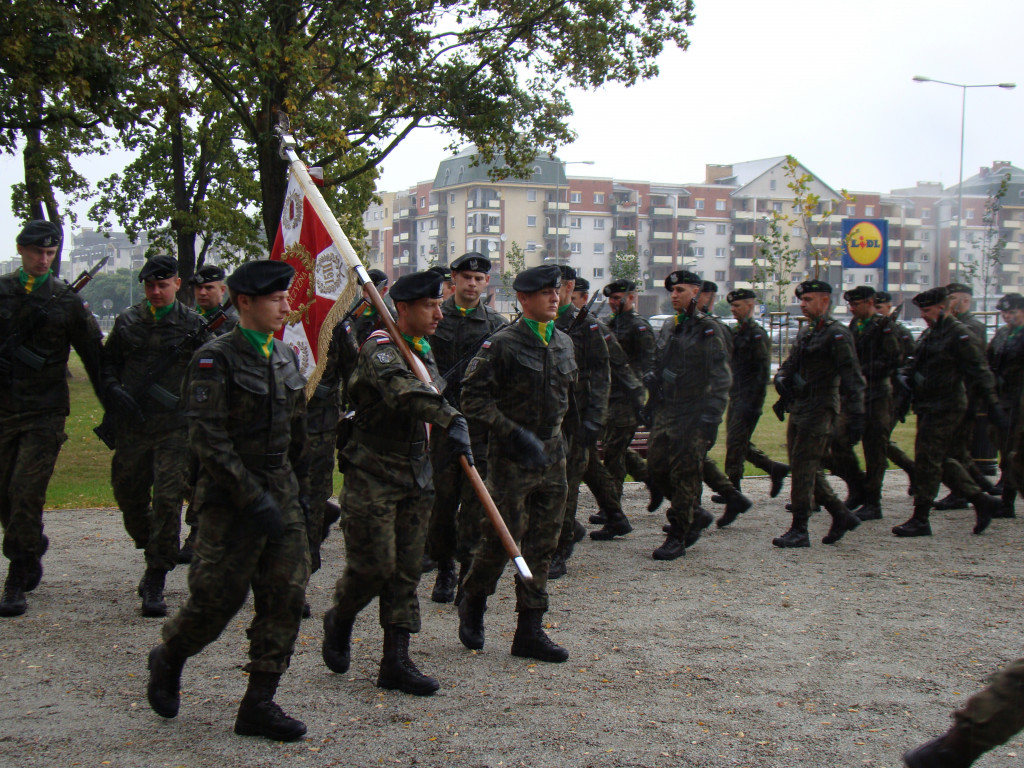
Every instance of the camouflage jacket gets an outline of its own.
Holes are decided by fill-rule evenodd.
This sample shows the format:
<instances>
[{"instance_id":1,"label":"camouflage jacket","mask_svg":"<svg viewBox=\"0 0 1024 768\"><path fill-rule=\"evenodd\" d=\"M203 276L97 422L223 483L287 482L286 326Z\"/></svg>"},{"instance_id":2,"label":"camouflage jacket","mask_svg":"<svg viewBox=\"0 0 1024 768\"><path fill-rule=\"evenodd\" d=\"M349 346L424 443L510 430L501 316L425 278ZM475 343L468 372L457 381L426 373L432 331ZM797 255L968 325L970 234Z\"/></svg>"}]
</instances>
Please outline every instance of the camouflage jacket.
<instances>
[{"instance_id":1,"label":"camouflage jacket","mask_svg":"<svg viewBox=\"0 0 1024 768\"><path fill-rule=\"evenodd\" d=\"M216 337L225 335L231 331L238 323L239 318L236 310L234 306L229 306L224 313L224 319L221 323L211 334ZM217 310L212 310L208 313L203 311L197 304L194 310L205 320Z\"/></svg>"},{"instance_id":2,"label":"camouflage jacket","mask_svg":"<svg viewBox=\"0 0 1024 768\"><path fill-rule=\"evenodd\" d=\"M608 348L604 338L604 332L595 319L588 317L576 321L580 311L570 303L555 321L556 328L567 333L573 343L577 372L577 379L572 388L572 397L577 416L568 425L570 429L586 420L602 427L605 422L610 389L610 372Z\"/></svg>"},{"instance_id":3,"label":"camouflage jacket","mask_svg":"<svg viewBox=\"0 0 1024 768\"><path fill-rule=\"evenodd\" d=\"M995 380L984 357L967 327L950 315L942 315L938 321L922 334L915 348L913 358L903 371L913 391L914 410L918 413L963 410L967 407L965 384L977 389L985 402L995 401Z\"/></svg>"},{"instance_id":4,"label":"camouflage jacket","mask_svg":"<svg viewBox=\"0 0 1024 768\"><path fill-rule=\"evenodd\" d=\"M759 413L763 407L770 370L771 340L763 327L751 318L737 323L731 331L732 345L731 362L732 384L729 394L730 401L744 412Z\"/></svg>"},{"instance_id":5,"label":"camouflage jacket","mask_svg":"<svg viewBox=\"0 0 1024 768\"><path fill-rule=\"evenodd\" d=\"M313 435L336 430L344 407L343 388L354 369L359 352L352 340L350 326L339 322L335 325L327 353L325 365L317 385L307 403L307 431Z\"/></svg>"},{"instance_id":6,"label":"camouflage jacket","mask_svg":"<svg viewBox=\"0 0 1024 768\"><path fill-rule=\"evenodd\" d=\"M991 369L996 381L1000 402L1004 409L1015 413L1019 410L1021 397L1024 392L1024 327L1015 329L1008 325L1003 325L998 330L988 346L987 357Z\"/></svg>"},{"instance_id":7,"label":"camouflage jacket","mask_svg":"<svg viewBox=\"0 0 1024 768\"><path fill-rule=\"evenodd\" d=\"M654 333L648 321L634 310L628 310L612 317L607 325L626 354L635 377L642 382L645 374L654 368L656 348L656 342ZM613 381L610 397L614 400L628 399L632 397L631 393L620 388L617 381Z\"/></svg>"},{"instance_id":8,"label":"camouflage jacket","mask_svg":"<svg viewBox=\"0 0 1024 768\"><path fill-rule=\"evenodd\" d=\"M67 365L70 347L74 347L82 361L96 391L101 393L100 374L102 347L102 335L94 317L86 308L78 295L70 291L47 306L45 320L37 324L29 318L67 288L67 283L52 275L30 295L21 285L16 272L0 278L0 343L4 343L0 350L10 368L9 376L0 375L5 394L0 403L0 421L29 415L69 413L69 394L67 382ZM26 333L18 350L12 347L14 333ZM28 333L29 326L35 329Z\"/></svg>"},{"instance_id":9,"label":"camouflage jacket","mask_svg":"<svg viewBox=\"0 0 1024 768\"><path fill-rule=\"evenodd\" d=\"M670 425L660 414L671 416L700 413L702 422L719 423L727 405L732 379L729 364L728 347L723 334L721 325L703 313L698 312L693 318L686 316L680 323L674 318L667 320L660 331L655 368L660 380L660 401L657 405L657 424L661 426Z\"/></svg>"},{"instance_id":10,"label":"camouflage jacket","mask_svg":"<svg viewBox=\"0 0 1024 768\"><path fill-rule=\"evenodd\" d=\"M470 361L479 349L482 342L497 330L508 325L507 320L498 312L480 303L473 311L463 315L455 303L454 296L450 296L441 305L443 317L430 341L437 366L446 383L445 397L452 406L457 407L460 400L463 377Z\"/></svg>"},{"instance_id":11,"label":"camouflage jacket","mask_svg":"<svg viewBox=\"0 0 1024 768\"><path fill-rule=\"evenodd\" d=\"M866 382L866 401L892 395L892 378L902 363L904 358L901 342L895 333L891 320L877 313L862 326L855 318L850 321L850 330L853 335L855 347L861 370Z\"/></svg>"},{"instance_id":12,"label":"camouflage jacket","mask_svg":"<svg viewBox=\"0 0 1024 768\"><path fill-rule=\"evenodd\" d=\"M843 411L850 414L865 414L864 396L866 384L858 362L852 335L849 329L828 315L809 323L802 328L792 349L776 376L794 393L789 409L794 418L816 419L824 409L839 413L841 401Z\"/></svg>"}]
</instances>

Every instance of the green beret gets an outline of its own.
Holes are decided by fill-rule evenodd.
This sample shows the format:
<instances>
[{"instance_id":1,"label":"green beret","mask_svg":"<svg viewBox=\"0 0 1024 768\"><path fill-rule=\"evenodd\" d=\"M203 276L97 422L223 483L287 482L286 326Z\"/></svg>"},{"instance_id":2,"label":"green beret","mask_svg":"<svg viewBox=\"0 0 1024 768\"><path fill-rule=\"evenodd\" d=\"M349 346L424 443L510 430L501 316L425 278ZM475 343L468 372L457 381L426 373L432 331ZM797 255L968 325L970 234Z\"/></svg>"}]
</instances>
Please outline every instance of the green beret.
<instances>
[{"instance_id":1,"label":"green beret","mask_svg":"<svg viewBox=\"0 0 1024 768\"><path fill-rule=\"evenodd\" d=\"M425 298L436 299L442 298L444 278L437 271L427 270L412 273L399 277L391 288L389 294L393 301L410 302Z\"/></svg>"},{"instance_id":2,"label":"green beret","mask_svg":"<svg viewBox=\"0 0 1024 768\"><path fill-rule=\"evenodd\" d=\"M287 290L295 271L291 265L284 261L270 260L256 260L243 263L226 278L226 282L230 290L235 293L251 296L261 296Z\"/></svg>"},{"instance_id":3,"label":"green beret","mask_svg":"<svg viewBox=\"0 0 1024 768\"><path fill-rule=\"evenodd\" d=\"M568 265L559 265L560 274L563 281L575 281L577 277L576 269Z\"/></svg>"},{"instance_id":4,"label":"green beret","mask_svg":"<svg viewBox=\"0 0 1024 768\"><path fill-rule=\"evenodd\" d=\"M159 255L149 258L140 271L138 278L140 283L148 279L157 280L162 280L172 278L177 276L178 266L176 258L167 255Z\"/></svg>"},{"instance_id":5,"label":"green beret","mask_svg":"<svg viewBox=\"0 0 1024 768\"><path fill-rule=\"evenodd\" d=\"M717 284L712 281L704 280L701 285L700 292L703 293L717 293L719 289Z\"/></svg>"},{"instance_id":6,"label":"green beret","mask_svg":"<svg viewBox=\"0 0 1024 768\"><path fill-rule=\"evenodd\" d=\"M1018 293L1007 293L997 301L996 309L1000 311L1009 311L1013 310L1024 309L1024 296Z\"/></svg>"},{"instance_id":7,"label":"green beret","mask_svg":"<svg viewBox=\"0 0 1024 768\"><path fill-rule=\"evenodd\" d=\"M578 276L575 280L574 290L581 292L589 292L590 288L590 284L588 280Z\"/></svg>"},{"instance_id":8,"label":"green beret","mask_svg":"<svg viewBox=\"0 0 1024 768\"><path fill-rule=\"evenodd\" d=\"M429 268L427 271L433 272L441 276L443 282L450 282L452 279L451 272L449 268L441 265L437 265Z\"/></svg>"},{"instance_id":9,"label":"green beret","mask_svg":"<svg viewBox=\"0 0 1024 768\"><path fill-rule=\"evenodd\" d=\"M892 299L891 295L887 292L883 291L876 291L875 295L875 299L876 303L892 303Z\"/></svg>"},{"instance_id":10,"label":"green beret","mask_svg":"<svg viewBox=\"0 0 1024 768\"><path fill-rule=\"evenodd\" d=\"M513 290L525 293L531 293L548 288L559 288L561 284L561 272L558 266L552 265L544 265L524 270L517 275L513 283Z\"/></svg>"},{"instance_id":11,"label":"green beret","mask_svg":"<svg viewBox=\"0 0 1024 768\"><path fill-rule=\"evenodd\" d=\"M382 270L374 268L369 270L367 274L371 281L378 289L388 284L389 280L388 275Z\"/></svg>"}]
</instances>

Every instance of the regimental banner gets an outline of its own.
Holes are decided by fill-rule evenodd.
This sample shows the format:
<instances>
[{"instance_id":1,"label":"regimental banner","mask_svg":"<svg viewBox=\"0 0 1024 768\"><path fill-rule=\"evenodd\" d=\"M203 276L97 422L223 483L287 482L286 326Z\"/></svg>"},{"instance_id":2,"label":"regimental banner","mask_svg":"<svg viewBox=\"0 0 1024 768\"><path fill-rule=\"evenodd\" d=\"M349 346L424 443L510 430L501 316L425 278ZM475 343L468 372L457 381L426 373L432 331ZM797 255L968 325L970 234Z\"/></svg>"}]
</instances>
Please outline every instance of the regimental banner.
<instances>
[{"instance_id":1,"label":"regimental banner","mask_svg":"<svg viewBox=\"0 0 1024 768\"><path fill-rule=\"evenodd\" d=\"M296 350L303 375L309 378L318 363L319 335L325 319L338 298L343 293L350 279L343 260L326 229L295 179L290 176L279 228L271 253L270 259L286 261L297 270L289 290L288 298L292 311L284 328L276 335ZM323 178L322 168L309 168L310 174L316 182Z\"/></svg>"},{"instance_id":2,"label":"regimental banner","mask_svg":"<svg viewBox=\"0 0 1024 768\"><path fill-rule=\"evenodd\" d=\"M847 269L855 269L864 268L885 270L887 266L888 244L888 222L884 219L842 219L842 237L843 247L842 268Z\"/></svg>"}]
</instances>

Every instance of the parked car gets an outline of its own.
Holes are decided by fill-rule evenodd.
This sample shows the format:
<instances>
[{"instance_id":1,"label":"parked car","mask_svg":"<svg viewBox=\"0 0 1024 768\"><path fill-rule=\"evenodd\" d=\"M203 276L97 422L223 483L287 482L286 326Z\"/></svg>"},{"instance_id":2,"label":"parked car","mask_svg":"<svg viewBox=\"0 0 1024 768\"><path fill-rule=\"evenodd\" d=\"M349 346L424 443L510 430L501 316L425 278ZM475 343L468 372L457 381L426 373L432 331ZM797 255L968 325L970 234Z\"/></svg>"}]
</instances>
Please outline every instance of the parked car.
<instances>
[{"instance_id":1,"label":"parked car","mask_svg":"<svg viewBox=\"0 0 1024 768\"><path fill-rule=\"evenodd\" d=\"M915 341L919 338L922 333L927 329L927 325L919 322L909 322L903 324L911 333Z\"/></svg>"},{"instance_id":2,"label":"parked car","mask_svg":"<svg viewBox=\"0 0 1024 768\"><path fill-rule=\"evenodd\" d=\"M660 331L665 322L674 317L670 314L660 314L651 316L649 319L652 329L656 332Z\"/></svg>"}]
</instances>

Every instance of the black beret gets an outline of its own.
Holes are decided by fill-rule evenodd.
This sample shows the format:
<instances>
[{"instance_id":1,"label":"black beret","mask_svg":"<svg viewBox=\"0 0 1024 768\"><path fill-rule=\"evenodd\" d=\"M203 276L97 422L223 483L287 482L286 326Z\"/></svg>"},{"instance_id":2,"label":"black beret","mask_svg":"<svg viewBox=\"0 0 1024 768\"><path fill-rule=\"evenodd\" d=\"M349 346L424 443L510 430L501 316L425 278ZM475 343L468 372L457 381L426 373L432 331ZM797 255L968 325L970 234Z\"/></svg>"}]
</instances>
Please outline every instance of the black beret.
<instances>
[{"instance_id":1,"label":"black beret","mask_svg":"<svg viewBox=\"0 0 1024 768\"><path fill-rule=\"evenodd\" d=\"M863 285L847 291L843 295L844 300L848 302L857 301L874 298L877 298L875 290L869 286Z\"/></svg>"},{"instance_id":2,"label":"black beret","mask_svg":"<svg viewBox=\"0 0 1024 768\"><path fill-rule=\"evenodd\" d=\"M379 269L370 269L367 274L370 279L373 283L375 287L379 288L388 284L389 279L386 273Z\"/></svg>"},{"instance_id":3,"label":"black beret","mask_svg":"<svg viewBox=\"0 0 1024 768\"><path fill-rule=\"evenodd\" d=\"M876 291L875 295L875 299L876 303L892 303L892 299L891 295L887 292L883 291Z\"/></svg>"},{"instance_id":4,"label":"black beret","mask_svg":"<svg viewBox=\"0 0 1024 768\"><path fill-rule=\"evenodd\" d=\"M801 282L797 287L795 293L798 299L807 293L823 293L832 294L832 286L826 282L814 279Z\"/></svg>"},{"instance_id":5,"label":"black beret","mask_svg":"<svg viewBox=\"0 0 1024 768\"><path fill-rule=\"evenodd\" d=\"M47 248L58 246L62 239L62 231L54 223L43 220L34 220L26 224L16 238L16 245L27 246L32 245Z\"/></svg>"},{"instance_id":6,"label":"black beret","mask_svg":"<svg viewBox=\"0 0 1024 768\"><path fill-rule=\"evenodd\" d=\"M400 276L388 292L394 302L410 302L425 298L434 299L442 298L444 278L437 271L428 270Z\"/></svg>"},{"instance_id":7,"label":"black beret","mask_svg":"<svg viewBox=\"0 0 1024 768\"><path fill-rule=\"evenodd\" d=\"M704 280L701 285L700 292L703 293L718 293L718 285L712 281Z\"/></svg>"},{"instance_id":8,"label":"black beret","mask_svg":"<svg viewBox=\"0 0 1024 768\"><path fill-rule=\"evenodd\" d=\"M740 300L747 300L752 299L756 300L757 296L755 292L748 288L742 288L731 291L726 298L727 302L731 304L732 302Z\"/></svg>"},{"instance_id":9,"label":"black beret","mask_svg":"<svg viewBox=\"0 0 1024 768\"><path fill-rule=\"evenodd\" d=\"M484 255L478 252L467 252L449 264L452 271L469 271L487 273L491 270L491 261Z\"/></svg>"},{"instance_id":10,"label":"black beret","mask_svg":"<svg viewBox=\"0 0 1024 768\"><path fill-rule=\"evenodd\" d=\"M590 284L588 280L581 277L576 277L575 282L574 291L583 292L589 292L590 288Z\"/></svg>"},{"instance_id":11,"label":"black beret","mask_svg":"<svg viewBox=\"0 0 1024 768\"><path fill-rule=\"evenodd\" d=\"M620 278L605 286L602 290L604 296L608 297L617 292L631 292L636 290L636 283L624 278Z\"/></svg>"},{"instance_id":12,"label":"black beret","mask_svg":"<svg viewBox=\"0 0 1024 768\"><path fill-rule=\"evenodd\" d=\"M192 284L201 285L225 280L225 270L219 266L213 265L204 265L197 270L191 279Z\"/></svg>"},{"instance_id":13,"label":"black beret","mask_svg":"<svg viewBox=\"0 0 1024 768\"><path fill-rule=\"evenodd\" d=\"M913 303L920 308L927 308L943 302L948 298L948 289L940 286L918 294L913 299Z\"/></svg>"},{"instance_id":14,"label":"black beret","mask_svg":"<svg viewBox=\"0 0 1024 768\"><path fill-rule=\"evenodd\" d=\"M544 265L524 270L517 275L513 283L513 290L525 293L530 293L549 288L559 288L561 284L561 273L559 267L552 265Z\"/></svg>"},{"instance_id":15,"label":"black beret","mask_svg":"<svg viewBox=\"0 0 1024 768\"><path fill-rule=\"evenodd\" d=\"M671 291L674 285L683 284L702 286L704 282L701 276L691 271L685 270L678 270L671 273L665 278L664 283L666 290Z\"/></svg>"},{"instance_id":16,"label":"black beret","mask_svg":"<svg viewBox=\"0 0 1024 768\"><path fill-rule=\"evenodd\" d=\"M1018 293L1007 293L997 301L996 309L1000 311L1006 311L1024 309L1024 296Z\"/></svg>"},{"instance_id":17,"label":"black beret","mask_svg":"<svg viewBox=\"0 0 1024 768\"><path fill-rule=\"evenodd\" d=\"M946 289L949 294L956 293L966 293L973 296L973 287L969 285L957 282L954 282L947 285Z\"/></svg>"},{"instance_id":18,"label":"black beret","mask_svg":"<svg viewBox=\"0 0 1024 768\"><path fill-rule=\"evenodd\" d=\"M559 265L560 274L563 281L575 281L577 277L576 269L571 266L567 265Z\"/></svg>"},{"instance_id":19,"label":"black beret","mask_svg":"<svg viewBox=\"0 0 1024 768\"><path fill-rule=\"evenodd\" d=\"M176 259L168 255L159 255L149 258L140 271L138 278L139 282L149 279L156 280L162 280L172 278L177 276L178 265Z\"/></svg>"},{"instance_id":20,"label":"black beret","mask_svg":"<svg viewBox=\"0 0 1024 768\"><path fill-rule=\"evenodd\" d=\"M449 268L441 265L437 265L429 268L427 271L433 272L441 276L442 280L446 282L451 281L451 272Z\"/></svg>"},{"instance_id":21,"label":"black beret","mask_svg":"<svg viewBox=\"0 0 1024 768\"><path fill-rule=\"evenodd\" d=\"M260 296L287 290L295 271L293 267L286 262L274 260L255 260L243 263L226 278L226 283L232 292L250 296Z\"/></svg>"}]
</instances>

